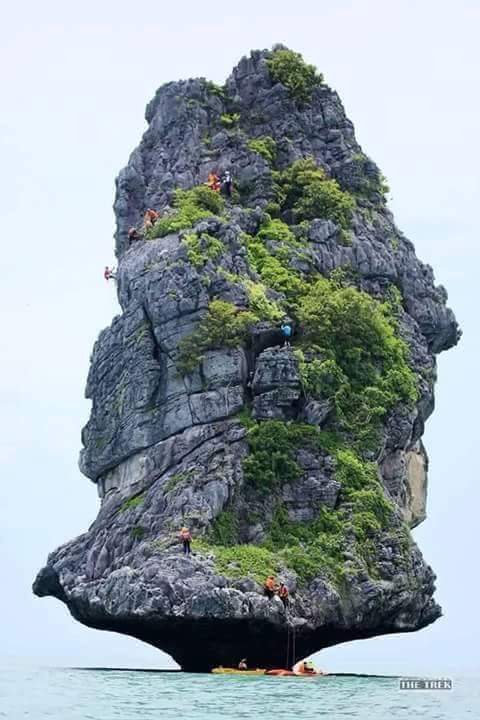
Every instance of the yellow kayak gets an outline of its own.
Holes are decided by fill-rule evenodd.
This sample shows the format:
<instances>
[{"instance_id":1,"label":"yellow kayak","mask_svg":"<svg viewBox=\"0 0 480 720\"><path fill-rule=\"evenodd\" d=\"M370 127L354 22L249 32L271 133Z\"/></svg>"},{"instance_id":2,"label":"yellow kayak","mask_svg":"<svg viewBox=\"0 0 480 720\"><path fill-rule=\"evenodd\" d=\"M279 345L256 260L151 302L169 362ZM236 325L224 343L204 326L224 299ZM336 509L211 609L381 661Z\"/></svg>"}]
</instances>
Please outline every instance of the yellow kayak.
<instances>
[{"instance_id":1,"label":"yellow kayak","mask_svg":"<svg viewBox=\"0 0 480 720\"><path fill-rule=\"evenodd\" d=\"M231 668L218 667L211 670L212 674L230 674L250 676L264 675L266 670L262 669L242 670Z\"/></svg>"}]
</instances>

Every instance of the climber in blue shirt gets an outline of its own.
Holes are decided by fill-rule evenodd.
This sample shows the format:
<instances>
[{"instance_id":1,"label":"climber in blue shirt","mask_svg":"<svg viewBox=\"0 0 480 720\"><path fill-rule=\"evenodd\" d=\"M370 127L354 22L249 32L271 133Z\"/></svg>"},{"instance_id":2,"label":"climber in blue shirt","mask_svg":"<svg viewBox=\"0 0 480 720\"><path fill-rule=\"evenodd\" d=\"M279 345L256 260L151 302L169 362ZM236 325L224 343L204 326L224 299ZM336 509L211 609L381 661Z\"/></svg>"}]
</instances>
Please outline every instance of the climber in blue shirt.
<instances>
[{"instance_id":1,"label":"climber in blue shirt","mask_svg":"<svg viewBox=\"0 0 480 720\"><path fill-rule=\"evenodd\" d=\"M281 326L281 330L284 340L284 347L290 347L290 339L292 335L293 332L292 327L288 319L284 319Z\"/></svg>"}]
</instances>

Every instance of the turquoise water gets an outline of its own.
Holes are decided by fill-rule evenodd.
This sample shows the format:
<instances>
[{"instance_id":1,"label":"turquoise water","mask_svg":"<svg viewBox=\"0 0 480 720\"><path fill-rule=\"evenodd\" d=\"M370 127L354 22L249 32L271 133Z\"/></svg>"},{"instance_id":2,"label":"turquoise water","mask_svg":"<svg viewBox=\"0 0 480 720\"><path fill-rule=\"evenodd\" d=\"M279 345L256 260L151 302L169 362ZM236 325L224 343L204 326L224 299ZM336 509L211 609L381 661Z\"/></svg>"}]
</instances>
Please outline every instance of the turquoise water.
<instances>
[{"instance_id":1,"label":"turquoise water","mask_svg":"<svg viewBox=\"0 0 480 720\"><path fill-rule=\"evenodd\" d=\"M332 676L320 679L270 678L177 674L165 674L156 672L59 669L38 669L26 671L0 671L0 718L42 720L226 720L233 718L254 720L268 716L274 720L311 720L319 718L342 719L390 720L395 719L461 720L480 717L480 692L478 680L470 679L454 680L454 689L450 691L400 691L396 678L352 677Z\"/></svg>"}]
</instances>

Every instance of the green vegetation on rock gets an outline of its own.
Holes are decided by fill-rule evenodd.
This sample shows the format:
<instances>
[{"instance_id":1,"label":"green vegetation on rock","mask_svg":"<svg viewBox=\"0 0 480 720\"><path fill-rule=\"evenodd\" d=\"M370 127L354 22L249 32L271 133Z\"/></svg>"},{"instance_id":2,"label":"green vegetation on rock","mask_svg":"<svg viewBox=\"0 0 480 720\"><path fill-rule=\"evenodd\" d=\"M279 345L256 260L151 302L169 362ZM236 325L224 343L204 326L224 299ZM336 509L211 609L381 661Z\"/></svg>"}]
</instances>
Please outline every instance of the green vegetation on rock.
<instances>
[{"instance_id":1,"label":"green vegetation on rock","mask_svg":"<svg viewBox=\"0 0 480 720\"><path fill-rule=\"evenodd\" d=\"M244 475L246 482L265 494L285 482L290 482L298 478L301 474L301 469L295 459L295 451L302 447L318 447L318 431L313 426L300 423L288 423L278 420L269 420L252 425L247 434L247 439L250 449L250 453L244 460Z\"/></svg>"},{"instance_id":2,"label":"green vegetation on rock","mask_svg":"<svg viewBox=\"0 0 480 720\"><path fill-rule=\"evenodd\" d=\"M139 540L143 539L146 534L146 529L142 526L136 525L131 528L131 535L134 539Z\"/></svg>"},{"instance_id":3,"label":"green vegetation on rock","mask_svg":"<svg viewBox=\"0 0 480 720\"><path fill-rule=\"evenodd\" d=\"M356 166L360 176L359 181L359 186L356 192L358 196L368 200L374 200L376 196L380 196L383 202L390 191L386 177L380 173L374 164L362 151L353 156L352 161ZM370 171L366 171L368 166Z\"/></svg>"},{"instance_id":4,"label":"green vegetation on rock","mask_svg":"<svg viewBox=\"0 0 480 720\"><path fill-rule=\"evenodd\" d=\"M299 300L297 308L298 321L302 324L302 344L314 357L307 363L305 353L297 352L301 375L306 392L313 397L333 400L340 425L361 444L370 445L375 441L377 428L388 412L399 403L413 404L418 396L416 376L408 364L408 350L406 344L396 335L396 326L389 304L377 301L368 294L353 287L342 287L324 278L319 278Z\"/></svg>"},{"instance_id":5,"label":"green vegetation on rock","mask_svg":"<svg viewBox=\"0 0 480 720\"><path fill-rule=\"evenodd\" d=\"M273 138L269 136L264 136L250 139L247 143L248 148L254 152L262 156L271 166L275 164L277 152L277 144Z\"/></svg>"},{"instance_id":6,"label":"green vegetation on rock","mask_svg":"<svg viewBox=\"0 0 480 720\"><path fill-rule=\"evenodd\" d=\"M244 285L247 290L249 301L249 308L259 319L268 320L273 322L277 322L282 319L284 313L276 301L268 299L265 286L260 283L256 283L246 278Z\"/></svg>"},{"instance_id":7,"label":"green vegetation on rock","mask_svg":"<svg viewBox=\"0 0 480 720\"><path fill-rule=\"evenodd\" d=\"M218 97L224 101L226 93L224 87L220 86L213 82L208 80L204 80L204 85L207 91L212 95Z\"/></svg>"},{"instance_id":8,"label":"green vegetation on rock","mask_svg":"<svg viewBox=\"0 0 480 720\"><path fill-rule=\"evenodd\" d=\"M214 544L226 546L234 546L238 541L238 518L233 510L225 510L219 514L212 524L208 539Z\"/></svg>"},{"instance_id":9,"label":"green vegetation on rock","mask_svg":"<svg viewBox=\"0 0 480 720\"><path fill-rule=\"evenodd\" d=\"M323 76L319 73L314 65L308 64L304 61L301 54L288 49L279 49L274 51L271 57L267 61L268 66L271 77L274 82L279 82L288 88L291 96L300 104L305 104L310 101L314 88L322 84L323 80Z\"/></svg>"},{"instance_id":10,"label":"green vegetation on rock","mask_svg":"<svg viewBox=\"0 0 480 720\"><path fill-rule=\"evenodd\" d=\"M145 498L145 492L133 496L124 501L120 507L120 511L123 512L137 507L143 503Z\"/></svg>"},{"instance_id":11,"label":"green vegetation on rock","mask_svg":"<svg viewBox=\"0 0 480 720\"><path fill-rule=\"evenodd\" d=\"M213 553L219 571L234 577L240 577L243 571L256 579L264 579L274 565L295 571L301 583L323 574L338 585L344 577L345 552L354 553L356 567L370 570L375 551L374 540L377 534L388 530L394 506L386 498L378 478L375 464L363 460L335 434L319 431L316 427L296 422L270 421L256 422L249 419L243 423L248 428L247 437L251 453L244 459L244 473L247 484L262 494L270 494L284 484L294 482L302 473L295 456L300 449L309 449L331 455L335 462L335 477L341 484L340 498L336 508L321 507L315 520L308 522L294 522L289 520L286 508L281 502L275 509L265 541L257 549L269 551L255 554L255 573L250 573L243 560L249 559L256 546L238 543L238 519L232 509L221 513L213 524L211 534L201 547Z\"/></svg>"},{"instance_id":12,"label":"green vegetation on rock","mask_svg":"<svg viewBox=\"0 0 480 720\"><path fill-rule=\"evenodd\" d=\"M179 371L184 374L191 372L198 366L204 352L210 349L215 349L223 347L232 348L239 346L246 338L251 327L258 321L258 317L252 312L245 310L241 310L231 303L220 300L213 300L209 305L206 316L199 323L194 333L182 339L178 345L178 353L176 364Z\"/></svg>"},{"instance_id":13,"label":"green vegetation on rock","mask_svg":"<svg viewBox=\"0 0 480 720\"><path fill-rule=\"evenodd\" d=\"M265 547L251 544L228 546L211 544L210 542L198 540L195 544L195 549L201 553L213 555L217 572L233 579L238 578L250 577L258 582L263 583L266 577L271 574L277 575L281 568L281 560L277 554Z\"/></svg>"},{"instance_id":14,"label":"green vegetation on rock","mask_svg":"<svg viewBox=\"0 0 480 720\"><path fill-rule=\"evenodd\" d=\"M224 244L221 240L206 233L196 234L198 233L191 233L182 237L182 243L186 246L188 259L197 268L202 268L209 261L217 261L225 249Z\"/></svg>"},{"instance_id":15,"label":"green vegetation on rock","mask_svg":"<svg viewBox=\"0 0 480 720\"><path fill-rule=\"evenodd\" d=\"M203 219L222 214L224 207L224 201L220 194L215 192L204 184L187 190L177 189L174 194L173 203L175 210L172 214L161 217L148 233L147 237L151 239L190 228L196 223Z\"/></svg>"},{"instance_id":16,"label":"green vegetation on rock","mask_svg":"<svg viewBox=\"0 0 480 720\"><path fill-rule=\"evenodd\" d=\"M350 193L342 190L336 180L328 178L324 170L318 167L312 157L296 161L285 170L273 173L276 184L277 199L282 210L289 210L293 213L296 222L317 218L330 219L344 230L349 230L352 215L355 205L355 199Z\"/></svg>"},{"instance_id":17,"label":"green vegetation on rock","mask_svg":"<svg viewBox=\"0 0 480 720\"><path fill-rule=\"evenodd\" d=\"M307 283L303 280L301 276L290 267L285 250L285 246L275 253L267 248L262 238L258 235L254 237L246 236L247 254L250 266L254 271L258 273L265 285L276 291L284 294L288 301L295 303L302 294L306 291Z\"/></svg>"},{"instance_id":18,"label":"green vegetation on rock","mask_svg":"<svg viewBox=\"0 0 480 720\"><path fill-rule=\"evenodd\" d=\"M237 125L241 117L239 113L227 113L221 115L220 120L222 124L225 128L230 129Z\"/></svg>"},{"instance_id":19,"label":"green vegetation on rock","mask_svg":"<svg viewBox=\"0 0 480 720\"><path fill-rule=\"evenodd\" d=\"M321 575L340 587L347 573L366 571L374 575L378 535L388 531L394 509L378 480L376 464L364 460L364 452L376 447L378 430L389 412L398 404L413 405L418 394L415 374L409 366L407 345L398 337L396 315L402 303L394 289L383 303L353 286L356 279L340 268L328 278L323 277L309 265L307 234L310 220L315 218L332 219L344 234L348 233L356 201L310 159L304 159L273 175L279 211L300 225L293 226L267 215L255 236L243 234L250 268L259 278L223 272L231 282L240 282L247 291L249 307L245 309L220 299L213 300L193 333L178 343L177 369L185 375L195 369L208 349L238 347L247 342L253 326L262 319L276 325L287 312L300 330L294 351L305 396L330 403L329 432L299 421L268 420L257 422L244 412L241 420L247 430L246 439L250 452L243 462L246 491L263 503L268 495L276 496L283 485L296 482L305 473L299 461L300 450L333 458L336 478L342 487L335 508L320 507L312 522L294 522L289 519L286 505L278 501L261 545L241 543L242 523L234 506L227 507L213 522L207 535L195 543L199 552L212 553L217 571L233 578L248 576L262 582L266 575L286 569L295 571L301 584ZM225 249L222 241L205 234L188 233L183 239L191 263L198 268L218 259ZM198 188L177 195L177 212L190 219L197 213L224 211L221 197ZM249 148L273 162L275 149L267 137L249 141Z\"/></svg>"}]
</instances>

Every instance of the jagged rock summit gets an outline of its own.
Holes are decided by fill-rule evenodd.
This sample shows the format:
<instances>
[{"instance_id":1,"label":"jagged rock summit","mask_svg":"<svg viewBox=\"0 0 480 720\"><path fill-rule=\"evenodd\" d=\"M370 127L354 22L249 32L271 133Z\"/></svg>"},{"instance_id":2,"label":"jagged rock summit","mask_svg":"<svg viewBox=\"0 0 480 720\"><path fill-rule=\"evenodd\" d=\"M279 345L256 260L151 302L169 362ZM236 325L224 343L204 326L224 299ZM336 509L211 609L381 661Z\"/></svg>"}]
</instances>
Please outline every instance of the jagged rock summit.
<instances>
[{"instance_id":1,"label":"jagged rock summit","mask_svg":"<svg viewBox=\"0 0 480 720\"><path fill-rule=\"evenodd\" d=\"M455 345L460 333L442 287L435 286L432 269L418 261L412 244L396 227L386 204L386 185L376 166L361 150L338 96L298 54L280 46L242 59L222 88L202 79L173 82L160 88L146 110L148 129L118 179L115 206L118 298L123 312L99 336L92 354L86 394L92 401L91 416L82 434L81 470L97 485L102 505L90 530L54 551L34 582L34 593L60 598L77 620L91 627L129 634L167 652L185 669L201 671L247 657L251 666L283 667L288 633L295 629L297 658L336 643L388 633L414 631L434 621L442 612L434 600L434 576L411 537L410 529L425 518L428 459L420 437L434 404L435 355ZM272 572L290 589L290 608L263 595L262 580ZM147 207L161 212L161 218L137 240L129 242L128 229L140 225ZM233 194L216 192L205 185L210 172L233 174ZM183 556L177 534L184 524L193 531L193 556ZM285 343L280 324L293 327L291 344Z\"/></svg>"}]
</instances>

